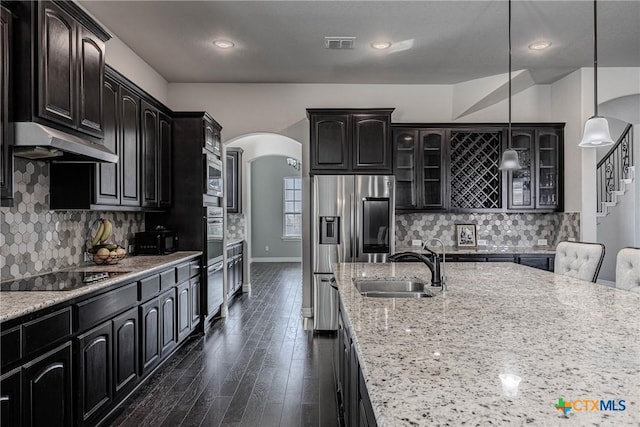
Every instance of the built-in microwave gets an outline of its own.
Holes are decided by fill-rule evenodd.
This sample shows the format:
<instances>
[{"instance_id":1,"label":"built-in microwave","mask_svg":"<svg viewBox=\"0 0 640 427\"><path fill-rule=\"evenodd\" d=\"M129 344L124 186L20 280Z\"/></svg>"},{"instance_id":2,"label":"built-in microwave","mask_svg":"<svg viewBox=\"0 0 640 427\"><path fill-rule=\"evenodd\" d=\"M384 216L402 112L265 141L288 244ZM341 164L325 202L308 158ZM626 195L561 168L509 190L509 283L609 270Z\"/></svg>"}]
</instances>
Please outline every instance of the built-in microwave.
<instances>
[{"instance_id":1,"label":"built-in microwave","mask_svg":"<svg viewBox=\"0 0 640 427\"><path fill-rule=\"evenodd\" d=\"M216 197L223 197L224 187L222 168L222 162L213 155L207 153L203 155L204 159L204 194Z\"/></svg>"}]
</instances>

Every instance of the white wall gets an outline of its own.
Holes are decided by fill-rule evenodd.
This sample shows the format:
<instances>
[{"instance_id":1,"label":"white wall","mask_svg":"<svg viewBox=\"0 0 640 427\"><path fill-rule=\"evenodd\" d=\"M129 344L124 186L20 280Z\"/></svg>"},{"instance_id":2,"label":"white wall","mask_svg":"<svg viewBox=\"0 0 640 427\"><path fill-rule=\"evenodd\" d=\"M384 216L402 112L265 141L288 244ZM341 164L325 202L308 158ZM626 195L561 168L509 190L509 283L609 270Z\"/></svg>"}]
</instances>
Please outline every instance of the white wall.
<instances>
[{"instance_id":1,"label":"white wall","mask_svg":"<svg viewBox=\"0 0 640 427\"><path fill-rule=\"evenodd\" d=\"M106 63L118 71L165 105L167 104L167 96L168 84L166 80L116 36L113 36L106 44L106 54L105 59Z\"/></svg>"},{"instance_id":2,"label":"white wall","mask_svg":"<svg viewBox=\"0 0 640 427\"><path fill-rule=\"evenodd\" d=\"M106 44L106 49L105 62L161 102L167 105L167 96L168 82L154 69L132 50L106 26L79 3L75 3L81 8L109 33L113 37Z\"/></svg>"},{"instance_id":3,"label":"white wall","mask_svg":"<svg viewBox=\"0 0 640 427\"><path fill-rule=\"evenodd\" d=\"M200 84L170 83L168 93L170 108L175 110L202 109L210 112L223 126L223 136L225 140L253 132L275 132L308 144L309 134L305 108L394 107L393 122L453 122L453 90L451 85L387 85L329 84ZM550 93L547 86L536 86L516 95L513 100L513 121L550 121L549 107ZM503 101L482 111L467 116L459 122L473 122L480 121L503 122L507 121L507 102Z\"/></svg>"}]
</instances>

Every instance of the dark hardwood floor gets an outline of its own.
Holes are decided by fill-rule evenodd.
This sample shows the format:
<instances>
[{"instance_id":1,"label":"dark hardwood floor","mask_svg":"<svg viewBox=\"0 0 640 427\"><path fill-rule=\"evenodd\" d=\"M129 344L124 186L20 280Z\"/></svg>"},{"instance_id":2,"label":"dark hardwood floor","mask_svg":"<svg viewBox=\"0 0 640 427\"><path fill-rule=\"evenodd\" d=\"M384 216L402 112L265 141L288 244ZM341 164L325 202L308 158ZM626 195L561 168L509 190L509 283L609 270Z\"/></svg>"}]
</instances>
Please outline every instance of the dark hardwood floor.
<instances>
[{"instance_id":1,"label":"dark hardwood floor","mask_svg":"<svg viewBox=\"0 0 640 427\"><path fill-rule=\"evenodd\" d=\"M338 426L335 386L332 368L333 338L316 335L304 329L300 314L302 297L301 266L295 263L253 263L251 273L252 292L236 298L229 310L229 316L217 322L207 335L191 338L129 401L112 425L138 427L147 426Z\"/></svg>"}]
</instances>

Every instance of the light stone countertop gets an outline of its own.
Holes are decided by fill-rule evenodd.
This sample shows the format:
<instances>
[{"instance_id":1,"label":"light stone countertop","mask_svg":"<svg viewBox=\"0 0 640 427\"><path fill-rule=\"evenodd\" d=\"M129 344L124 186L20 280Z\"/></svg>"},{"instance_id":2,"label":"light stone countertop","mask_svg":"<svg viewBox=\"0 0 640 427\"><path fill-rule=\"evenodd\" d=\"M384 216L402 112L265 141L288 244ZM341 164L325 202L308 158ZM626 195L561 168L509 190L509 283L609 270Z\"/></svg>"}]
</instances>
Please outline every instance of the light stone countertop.
<instances>
[{"instance_id":1,"label":"light stone countertop","mask_svg":"<svg viewBox=\"0 0 640 427\"><path fill-rule=\"evenodd\" d=\"M133 256L125 258L115 265L102 265L86 264L79 266L67 268L59 271L67 271L88 272L95 271L118 272L126 272L103 281L68 291L6 291L0 292L0 323L35 311L111 286L120 282L124 282L160 271L172 265L180 263L201 255L203 252L191 251L182 251L171 254L149 256L145 255Z\"/></svg>"},{"instance_id":2,"label":"light stone countertop","mask_svg":"<svg viewBox=\"0 0 640 427\"><path fill-rule=\"evenodd\" d=\"M445 249L446 253L455 255L458 254L497 254L495 255L504 254L555 254L555 248L546 246L542 247L535 246L531 247L503 246L492 245L473 248L455 247L446 247ZM396 252L406 252L404 251L424 253L421 247L417 246L396 246ZM430 246L428 247L437 253L440 253L441 247L436 245L434 246Z\"/></svg>"},{"instance_id":3,"label":"light stone countertop","mask_svg":"<svg viewBox=\"0 0 640 427\"><path fill-rule=\"evenodd\" d=\"M227 240L226 245L227 247L230 246L234 245L238 243L240 243L244 241L244 238L237 238L239 239L235 239Z\"/></svg>"},{"instance_id":4,"label":"light stone countertop","mask_svg":"<svg viewBox=\"0 0 640 427\"><path fill-rule=\"evenodd\" d=\"M447 265L448 290L444 294L438 289L435 298L411 299L364 298L360 295L351 282L354 277L414 277L430 280L430 271L422 263L354 264L335 264L334 269L347 323L354 342L379 426L494 425L574 426L579 425L640 426L640 295L511 263L452 263ZM581 399L595 400L625 399L627 409L622 412L589 412L570 410L566 420L554 406L560 396L569 401ZM500 374L512 374L521 377L517 395L509 398L502 391Z\"/></svg>"}]
</instances>

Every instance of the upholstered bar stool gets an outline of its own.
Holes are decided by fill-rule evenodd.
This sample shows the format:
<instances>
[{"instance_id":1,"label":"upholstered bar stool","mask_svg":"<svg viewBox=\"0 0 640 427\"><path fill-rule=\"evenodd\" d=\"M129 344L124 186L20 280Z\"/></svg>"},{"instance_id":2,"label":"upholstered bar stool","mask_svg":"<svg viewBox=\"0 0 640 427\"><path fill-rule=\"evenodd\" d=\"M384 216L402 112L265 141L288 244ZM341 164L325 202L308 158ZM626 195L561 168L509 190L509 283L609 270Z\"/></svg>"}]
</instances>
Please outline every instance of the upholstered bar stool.
<instances>
[{"instance_id":1,"label":"upholstered bar stool","mask_svg":"<svg viewBox=\"0 0 640 427\"><path fill-rule=\"evenodd\" d=\"M617 256L616 269L616 288L627 290L638 293L640 293L640 248L625 248L620 250Z\"/></svg>"},{"instance_id":2,"label":"upholstered bar stool","mask_svg":"<svg viewBox=\"0 0 640 427\"><path fill-rule=\"evenodd\" d=\"M564 275L588 281L595 282L602 264L605 252L605 247L601 244L592 243L570 242L565 241L559 243L556 248L556 252L554 270L555 273Z\"/></svg>"}]
</instances>

